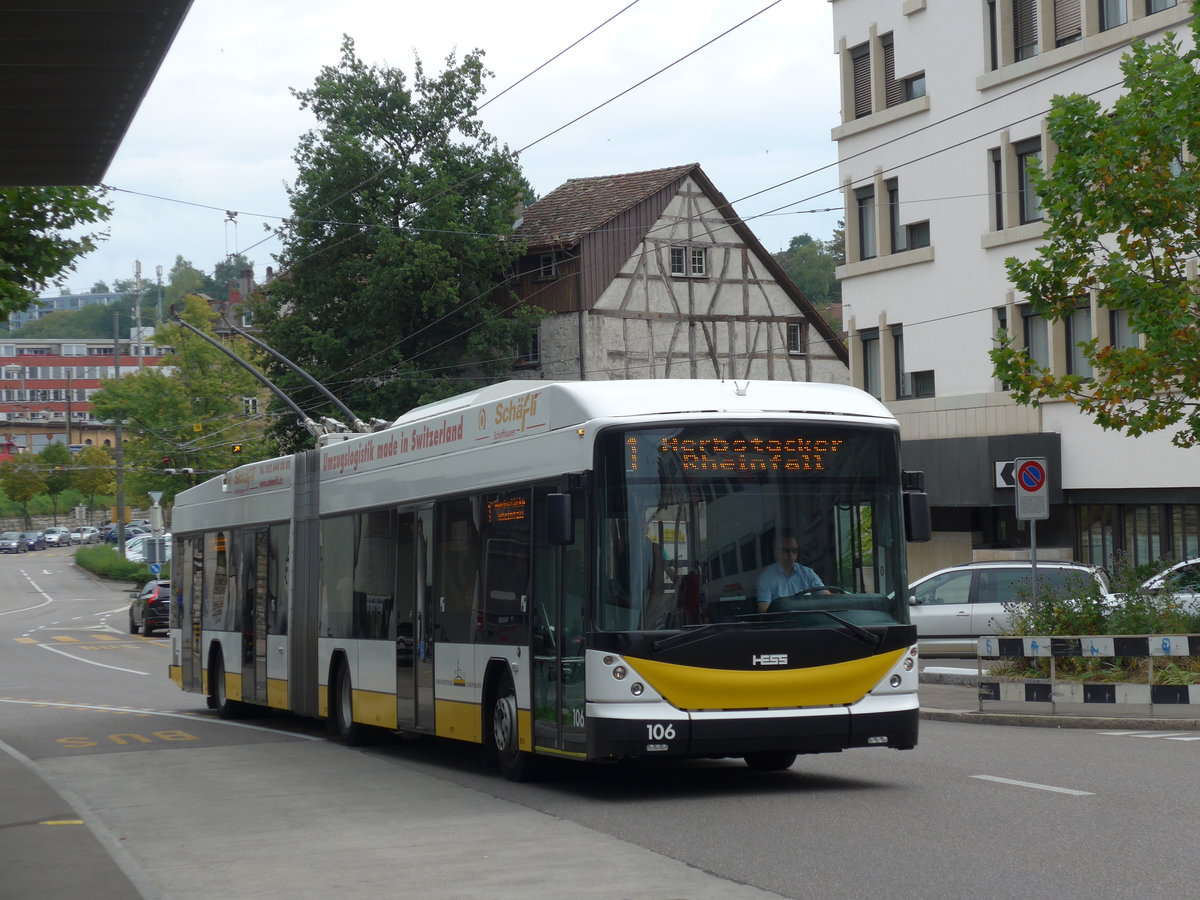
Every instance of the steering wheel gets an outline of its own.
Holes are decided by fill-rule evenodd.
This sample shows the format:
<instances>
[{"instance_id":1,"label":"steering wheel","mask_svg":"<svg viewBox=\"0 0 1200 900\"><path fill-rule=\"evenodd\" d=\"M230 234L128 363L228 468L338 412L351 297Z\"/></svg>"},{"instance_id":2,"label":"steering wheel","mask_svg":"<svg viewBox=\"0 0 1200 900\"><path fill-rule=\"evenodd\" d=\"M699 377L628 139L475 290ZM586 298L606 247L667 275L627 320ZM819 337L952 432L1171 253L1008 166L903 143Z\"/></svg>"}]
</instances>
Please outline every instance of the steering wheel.
<instances>
[{"instance_id":1,"label":"steering wheel","mask_svg":"<svg viewBox=\"0 0 1200 900\"><path fill-rule=\"evenodd\" d=\"M848 592L839 586L827 585L823 584L800 590L791 596L797 597L806 596L822 592L841 594L845 594Z\"/></svg>"}]
</instances>

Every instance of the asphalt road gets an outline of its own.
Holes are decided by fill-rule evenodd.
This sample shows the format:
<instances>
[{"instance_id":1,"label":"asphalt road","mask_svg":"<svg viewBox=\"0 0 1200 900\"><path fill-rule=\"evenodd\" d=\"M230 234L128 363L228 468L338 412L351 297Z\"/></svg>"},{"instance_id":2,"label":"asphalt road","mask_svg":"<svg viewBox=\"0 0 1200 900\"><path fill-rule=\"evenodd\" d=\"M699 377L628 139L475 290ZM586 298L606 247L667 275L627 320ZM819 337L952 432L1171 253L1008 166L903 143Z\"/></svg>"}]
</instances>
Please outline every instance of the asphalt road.
<instances>
[{"instance_id":1,"label":"asphalt road","mask_svg":"<svg viewBox=\"0 0 1200 900\"><path fill-rule=\"evenodd\" d=\"M31 801L16 789L34 774L43 786L44 817L12 823L2 820L9 803L0 803L0 898L26 897L16 873L60 873L76 887L41 891L39 897L149 898L422 896L435 898L478 897L682 898L1041 897L1190 897L1200 876L1195 845L1200 816L1191 800L1200 753L1200 733L999 727L923 721L920 747L908 752L874 749L800 759L787 773L758 774L736 761L610 767L556 766L537 784L512 784L482 770L473 748L451 742L384 738L362 749L326 741L319 723L283 717L228 723L210 716L199 696L179 693L166 677L167 641L128 635L123 587L96 583L71 567L69 550L0 558L0 741L11 751L0 760L0 799Z\"/></svg>"}]
</instances>

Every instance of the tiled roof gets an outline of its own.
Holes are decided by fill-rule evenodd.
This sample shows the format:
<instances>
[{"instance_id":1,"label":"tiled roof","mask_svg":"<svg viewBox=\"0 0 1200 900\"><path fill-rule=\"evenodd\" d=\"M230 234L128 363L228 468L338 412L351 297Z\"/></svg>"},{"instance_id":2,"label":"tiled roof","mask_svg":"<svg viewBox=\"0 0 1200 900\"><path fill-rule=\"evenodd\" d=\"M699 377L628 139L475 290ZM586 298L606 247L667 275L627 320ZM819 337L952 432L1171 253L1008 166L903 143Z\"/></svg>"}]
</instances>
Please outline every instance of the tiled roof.
<instances>
[{"instance_id":1,"label":"tiled roof","mask_svg":"<svg viewBox=\"0 0 1200 900\"><path fill-rule=\"evenodd\" d=\"M534 246L554 243L571 245L587 234L603 226L614 218L680 178L698 168L698 164L693 164L627 174L570 179L526 209L516 233Z\"/></svg>"}]
</instances>

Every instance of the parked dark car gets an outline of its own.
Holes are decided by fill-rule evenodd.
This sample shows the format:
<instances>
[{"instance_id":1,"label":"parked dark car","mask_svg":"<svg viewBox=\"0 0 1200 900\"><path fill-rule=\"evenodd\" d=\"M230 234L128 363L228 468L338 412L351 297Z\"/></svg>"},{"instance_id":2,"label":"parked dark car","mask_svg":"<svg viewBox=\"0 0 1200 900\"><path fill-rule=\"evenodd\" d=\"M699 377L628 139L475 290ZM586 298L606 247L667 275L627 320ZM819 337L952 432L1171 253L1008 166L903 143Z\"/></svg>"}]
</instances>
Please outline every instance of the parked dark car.
<instances>
[{"instance_id":1,"label":"parked dark car","mask_svg":"<svg viewBox=\"0 0 1200 900\"><path fill-rule=\"evenodd\" d=\"M41 550L45 549L47 545L41 531L25 531L21 533L21 537L26 543L27 550Z\"/></svg>"},{"instance_id":2,"label":"parked dark car","mask_svg":"<svg viewBox=\"0 0 1200 900\"><path fill-rule=\"evenodd\" d=\"M26 552L28 549L20 533L16 532L5 532L0 535L0 552L9 553L17 553Z\"/></svg>"},{"instance_id":3,"label":"parked dark car","mask_svg":"<svg viewBox=\"0 0 1200 900\"><path fill-rule=\"evenodd\" d=\"M135 525L127 525L125 529L125 536L127 540L135 535L140 534L148 533L152 530L149 526ZM114 527L104 535L103 540L114 544L118 542L118 530Z\"/></svg>"},{"instance_id":4,"label":"parked dark car","mask_svg":"<svg viewBox=\"0 0 1200 900\"><path fill-rule=\"evenodd\" d=\"M169 626L171 584L170 580L156 580L148 582L130 595L132 601L129 613L129 634L141 633L148 637L156 630L166 630Z\"/></svg>"}]
</instances>

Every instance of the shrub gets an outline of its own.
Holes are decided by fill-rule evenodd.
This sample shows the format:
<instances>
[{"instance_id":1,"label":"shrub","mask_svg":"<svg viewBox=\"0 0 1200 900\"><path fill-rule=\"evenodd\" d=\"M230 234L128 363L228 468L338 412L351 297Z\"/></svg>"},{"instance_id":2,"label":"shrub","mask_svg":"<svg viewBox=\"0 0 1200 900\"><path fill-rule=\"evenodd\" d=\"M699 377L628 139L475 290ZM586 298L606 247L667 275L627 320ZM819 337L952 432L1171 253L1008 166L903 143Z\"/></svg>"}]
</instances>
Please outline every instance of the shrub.
<instances>
[{"instance_id":1,"label":"shrub","mask_svg":"<svg viewBox=\"0 0 1200 900\"><path fill-rule=\"evenodd\" d=\"M152 577L147 563L127 560L113 547L104 545L82 546L76 551L75 560L77 565L101 577L117 581L140 582L148 581ZM165 567L164 574L157 577L169 577L169 567Z\"/></svg>"}]
</instances>

